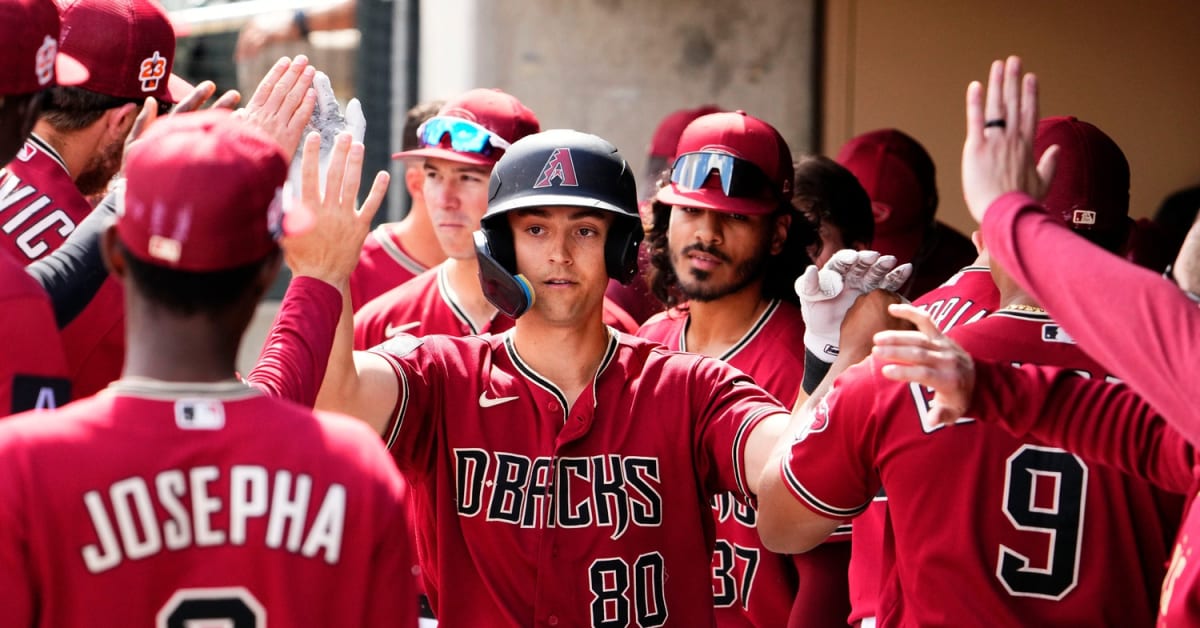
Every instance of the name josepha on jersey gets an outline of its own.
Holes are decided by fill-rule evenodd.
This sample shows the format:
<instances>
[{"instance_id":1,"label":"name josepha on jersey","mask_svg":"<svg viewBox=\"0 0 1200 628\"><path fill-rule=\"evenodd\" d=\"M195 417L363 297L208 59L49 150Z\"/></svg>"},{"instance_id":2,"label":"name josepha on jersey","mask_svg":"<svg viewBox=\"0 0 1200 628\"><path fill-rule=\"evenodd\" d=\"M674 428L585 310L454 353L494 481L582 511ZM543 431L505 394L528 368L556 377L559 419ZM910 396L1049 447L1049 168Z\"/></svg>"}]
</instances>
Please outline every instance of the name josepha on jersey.
<instances>
[{"instance_id":1,"label":"name josepha on jersey","mask_svg":"<svg viewBox=\"0 0 1200 628\"><path fill-rule=\"evenodd\" d=\"M662 525L661 481L658 458L623 456L614 454L583 457L530 457L516 453L490 452L480 449L455 449L459 517L486 516L488 521L505 522L527 528L548 527L612 527L611 539L618 540L632 524L643 528Z\"/></svg>"},{"instance_id":2,"label":"name josepha on jersey","mask_svg":"<svg viewBox=\"0 0 1200 628\"><path fill-rule=\"evenodd\" d=\"M321 495L313 495L313 477L281 469L272 470L256 465L234 465L226 471L214 465L161 471L152 478L135 476L116 481L105 490L90 490L82 498L96 534L96 542L82 547L82 558L89 572L98 573L115 568L125 560L139 560L161 552L197 547L256 544L338 564L342 542L347 497L345 486L333 482ZM216 522L225 522L219 529Z\"/></svg>"}]
</instances>

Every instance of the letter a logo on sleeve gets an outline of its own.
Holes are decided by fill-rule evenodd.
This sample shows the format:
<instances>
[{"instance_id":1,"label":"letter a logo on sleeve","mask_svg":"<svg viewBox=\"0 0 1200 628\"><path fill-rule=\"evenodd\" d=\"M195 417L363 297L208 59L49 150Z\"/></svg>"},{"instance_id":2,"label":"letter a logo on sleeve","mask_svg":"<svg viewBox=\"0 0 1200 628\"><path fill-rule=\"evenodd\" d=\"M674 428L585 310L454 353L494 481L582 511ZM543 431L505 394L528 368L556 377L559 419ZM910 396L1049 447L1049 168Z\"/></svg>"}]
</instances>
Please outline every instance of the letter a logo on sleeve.
<instances>
[{"instance_id":1,"label":"letter a logo on sleeve","mask_svg":"<svg viewBox=\"0 0 1200 628\"><path fill-rule=\"evenodd\" d=\"M578 184L570 150L569 148L557 148L551 154L543 168L537 181L533 186L533 189L550 187L556 179L559 186L577 186Z\"/></svg>"}]
</instances>

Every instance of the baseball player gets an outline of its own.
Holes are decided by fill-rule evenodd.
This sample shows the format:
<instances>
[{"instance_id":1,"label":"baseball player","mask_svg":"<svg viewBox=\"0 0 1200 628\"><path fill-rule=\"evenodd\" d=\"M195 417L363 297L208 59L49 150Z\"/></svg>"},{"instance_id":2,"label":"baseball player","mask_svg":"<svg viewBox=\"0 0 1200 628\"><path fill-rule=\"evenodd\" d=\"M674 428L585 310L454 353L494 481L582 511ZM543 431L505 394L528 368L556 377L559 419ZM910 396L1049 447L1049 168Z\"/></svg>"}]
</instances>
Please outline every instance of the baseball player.
<instances>
[{"instance_id":1,"label":"baseball player","mask_svg":"<svg viewBox=\"0 0 1200 628\"><path fill-rule=\"evenodd\" d=\"M25 273L22 264L5 254L0 256L0 343L5 349L0 365L0 417L35 408L52 408L67 401L69 393L66 364L50 304L40 285ZM58 12L52 3L39 0L15 0L0 5L0 32L9 49L4 66L0 71L0 166L5 165L17 155L29 135L39 111L44 90L57 85L71 85L88 79L87 69L71 56L57 53L60 25Z\"/></svg>"},{"instance_id":2,"label":"baseball player","mask_svg":"<svg viewBox=\"0 0 1200 628\"><path fill-rule=\"evenodd\" d=\"M496 89L473 89L444 104L439 113L417 129L419 148L395 154L395 158L423 160L423 193L437 240L447 260L361 307L355 321L356 346L367 349L401 332L417 335L436 333L464 335L506 330L512 323L485 299L479 286L478 269L471 237L487 207L487 183L492 166L511 143L541 129L536 116L515 97Z\"/></svg>"},{"instance_id":3,"label":"baseball player","mask_svg":"<svg viewBox=\"0 0 1200 628\"><path fill-rule=\"evenodd\" d=\"M0 602L7 625L237 625L416 625L415 597L402 481L376 436L353 419L318 413L266 396L234 378L234 355L250 315L279 268L280 190L287 173L287 156L270 136L222 111L178 115L155 125L129 153L124 211L105 238L104 251L114 275L125 284L130 326L128 357L122 378L105 391L51 413L13 417L0 424ZM382 198L382 188L367 200L372 212ZM288 434L286 439L262 439L268 433ZM347 162L348 141L339 156Z\"/></svg>"},{"instance_id":4,"label":"baseball player","mask_svg":"<svg viewBox=\"0 0 1200 628\"><path fill-rule=\"evenodd\" d=\"M1200 441L1200 425L1194 399L1196 326L1200 321L1194 299L1157 275L1099 251L1094 245L1070 234L1036 202L1054 175L1054 154L1049 150L1035 167L1032 144L1038 97L1036 77L1022 74L1021 60L1016 56L992 64L986 92L979 83L972 83L967 90L968 133L963 156L964 190L968 208L981 225L990 255L1008 268L1014 280L1045 304L1082 347L1145 398L1190 445ZM1197 621L1194 601L1200 572L1197 561L1187 559L1194 551L1194 524L1191 517L1183 526L1168 579L1164 584L1160 619L1164 625L1190 625ZM1120 440L1107 449L1113 455L1126 455L1142 465L1159 457ZM1064 258L1077 261L1069 265L1057 264L1055 273L1032 274L1029 269L1044 267ZM1121 299L1113 299L1112 286L1121 286ZM1106 400L1087 407L1109 407Z\"/></svg>"},{"instance_id":5,"label":"baseball player","mask_svg":"<svg viewBox=\"0 0 1200 628\"><path fill-rule=\"evenodd\" d=\"M706 114L690 123L681 134L669 184L660 189L652 206L652 224L647 236L650 252L650 283L653 293L665 296L670 309L649 319L636 334L672 349L714 357L744 371L782 403L791 404L797 397L804 365L803 319L792 284L809 261L804 249L816 240L815 227L789 205L793 178L790 151L782 137L767 122L740 112ZM764 549L755 529L756 512L727 492L713 499L717 538L712 568L717 619L720 626L778 626L786 624L793 610L818 626L844 622L848 608L845 576L850 544L833 542L803 556L778 555ZM774 193L763 198L728 196L715 177L711 186L704 185L711 171L708 163L696 167L697 160L711 161L723 155L731 168L751 169Z\"/></svg>"},{"instance_id":6,"label":"baseball player","mask_svg":"<svg viewBox=\"0 0 1200 628\"><path fill-rule=\"evenodd\" d=\"M851 602L850 625L868 625L875 620L881 578L880 567L883 561L887 495L881 490L864 512L854 519L849 572L849 583ZM992 278L986 253L982 251L973 264L962 269L940 286L913 301L914 305L927 312L941 331L948 331L955 326L977 322L998 308L999 293Z\"/></svg>"},{"instance_id":7,"label":"baseball player","mask_svg":"<svg viewBox=\"0 0 1200 628\"><path fill-rule=\"evenodd\" d=\"M487 208L487 181L493 165L513 142L539 130L540 125L534 113L509 94L493 89L473 89L446 103L437 115L421 126L418 132L420 148L395 154L395 158L422 159L425 182L422 190L438 240L447 260L361 307L355 317L355 349L368 349L402 332L419 336L431 334L467 335L502 332L513 327L512 317L504 316L485 297L478 280L479 268L471 238ZM638 326L622 311L607 299L604 305L605 322L629 333Z\"/></svg>"},{"instance_id":8,"label":"baseball player","mask_svg":"<svg viewBox=\"0 0 1200 628\"><path fill-rule=\"evenodd\" d=\"M356 312L368 302L391 289L404 283L445 260L446 256L439 243L426 205L423 191L425 176L422 158L409 158L404 160L404 183L412 204L404 219L396 223L384 223L375 229L364 244L359 262L350 280L352 306ZM406 152L420 148L417 131L425 121L437 114L445 102L431 101L415 105L406 114L401 148Z\"/></svg>"},{"instance_id":9,"label":"baseball player","mask_svg":"<svg viewBox=\"0 0 1200 628\"><path fill-rule=\"evenodd\" d=\"M813 414L812 424L798 434L781 469L763 479L760 507L773 524L763 536L768 543L802 549L864 510L882 486L889 495L877 618L881 625L989 623L995 625L1151 625L1155 614L1157 590L1169 553L1169 535L1181 512L1181 500L1110 468L1093 464L1035 438L1019 438L967 419L953 429L929 428L923 420L930 410L930 392L884 379L877 361L867 361L845 372ZM1121 244L1128 220L1128 167L1117 145L1095 127L1071 118L1047 119L1039 125L1039 143L1059 145L1060 169L1089 177L1067 176L1050 189L1046 206L1084 237L1112 246ZM992 265L1002 308L982 321L953 329L949 334L973 354L1004 362L1055 365L1094 379L1110 378L1112 373L1083 353L1060 326L998 266ZM955 459L956 471L945 474L945 460ZM791 532L780 526L784 521L798 522Z\"/></svg>"},{"instance_id":10,"label":"baseball player","mask_svg":"<svg viewBox=\"0 0 1200 628\"><path fill-rule=\"evenodd\" d=\"M0 248L24 265L53 252L93 208L87 197L101 193L120 168L125 139L144 100L151 95L165 108L190 92L190 87L171 74L175 45L174 31L162 7L149 0L79 0L61 5L62 33L58 46L90 69L88 79L78 84L49 89L33 133L16 157L0 174L0 194L3 198L5 222ZM112 280L100 290L85 311L61 332L75 396L91 395L119 376L123 357L123 313L120 286Z\"/></svg>"},{"instance_id":11,"label":"baseball player","mask_svg":"<svg viewBox=\"0 0 1200 628\"><path fill-rule=\"evenodd\" d=\"M350 318L344 314L318 405L351 411L382 433L413 488L422 571L433 608L442 625L703 625L713 623L711 568L713 537L710 497L732 490L749 500L754 476L788 420L787 411L741 372L715 359L666 351L657 344L613 331L602 322L603 295L610 277L626 281L635 271L638 244L642 237L633 173L611 143L573 130L533 134L511 145L491 172L488 210L474 239L483 291L498 310L517 319L514 329L503 334L465 337L398 335L373 351L351 353ZM730 180L738 194L762 194L736 175Z\"/></svg>"}]
</instances>

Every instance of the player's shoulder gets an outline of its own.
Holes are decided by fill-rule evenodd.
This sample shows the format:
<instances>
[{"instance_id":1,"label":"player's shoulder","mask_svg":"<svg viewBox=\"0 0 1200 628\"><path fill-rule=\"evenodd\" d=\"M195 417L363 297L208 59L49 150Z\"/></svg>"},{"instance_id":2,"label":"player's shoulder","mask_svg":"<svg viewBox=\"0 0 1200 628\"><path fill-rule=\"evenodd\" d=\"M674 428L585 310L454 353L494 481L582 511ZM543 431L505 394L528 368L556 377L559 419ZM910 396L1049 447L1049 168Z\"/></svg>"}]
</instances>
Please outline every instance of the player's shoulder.
<instances>
[{"instance_id":1,"label":"player's shoulder","mask_svg":"<svg viewBox=\"0 0 1200 628\"><path fill-rule=\"evenodd\" d=\"M383 293L364 304L356 314L356 318L360 315L365 318L384 318L401 309L408 307L412 307L425 295L436 289L438 282L438 273L436 267L422 273L411 279Z\"/></svg>"},{"instance_id":2,"label":"player's shoulder","mask_svg":"<svg viewBox=\"0 0 1200 628\"><path fill-rule=\"evenodd\" d=\"M49 303L45 292L35 279L26 272L25 268L5 251L0 250L0 300L10 301L21 300L29 300ZM0 307L6 310L14 305L3 303Z\"/></svg>"},{"instance_id":3,"label":"player's shoulder","mask_svg":"<svg viewBox=\"0 0 1200 628\"><path fill-rule=\"evenodd\" d=\"M680 331L687 321L687 312L678 308L672 308L654 314L643 323L636 332L637 337L648 339L667 345L673 339L677 338Z\"/></svg>"},{"instance_id":4,"label":"player's shoulder","mask_svg":"<svg viewBox=\"0 0 1200 628\"><path fill-rule=\"evenodd\" d=\"M797 305L781 300L772 302L756 325L756 329L751 331L755 339L759 339L772 345L773 350L790 351L803 356L803 339L805 328L801 308Z\"/></svg>"},{"instance_id":5,"label":"player's shoulder","mask_svg":"<svg viewBox=\"0 0 1200 628\"><path fill-rule=\"evenodd\" d=\"M403 332L368 350L394 358L408 358L422 361L468 359L472 356L491 353L502 349L508 334L487 334L467 336L459 336L444 334L431 334L417 337Z\"/></svg>"},{"instance_id":6,"label":"player's shoulder","mask_svg":"<svg viewBox=\"0 0 1200 628\"><path fill-rule=\"evenodd\" d=\"M71 402L57 408L32 410L0 418L0 457L14 446L20 448L53 447L65 442L84 440L98 427L110 423L115 415L112 396L102 393Z\"/></svg>"}]
</instances>

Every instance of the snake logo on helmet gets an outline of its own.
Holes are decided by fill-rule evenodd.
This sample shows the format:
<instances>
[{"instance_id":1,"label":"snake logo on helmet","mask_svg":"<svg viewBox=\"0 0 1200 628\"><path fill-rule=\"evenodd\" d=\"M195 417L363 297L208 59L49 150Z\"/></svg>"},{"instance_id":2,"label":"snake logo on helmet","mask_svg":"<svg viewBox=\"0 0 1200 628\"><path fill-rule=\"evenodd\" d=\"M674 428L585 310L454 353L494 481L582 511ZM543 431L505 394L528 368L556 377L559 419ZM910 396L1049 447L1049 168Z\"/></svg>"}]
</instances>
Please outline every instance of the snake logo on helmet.
<instances>
[{"instance_id":1,"label":"snake logo on helmet","mask_svg":"<svg viewBox=\"0 0 1200 628\"><path fill-rule=\"evenodd\" d=\"M605 243L606 270L609 276L623 283L630 281L637 272L638 247L644 234L638 211L635 177L629 166L612 143L597 136L571 130L551 130L527 136L512 144L493 168L490 179L488 208L474 237L481 284L485 297L503 313L515 319L526 311L534 302L533 286L517 272L513 235L507 216L510 211L528 208L558 206L593 208L613 213L615 217Z\"/></svg>"}]
</instances>

